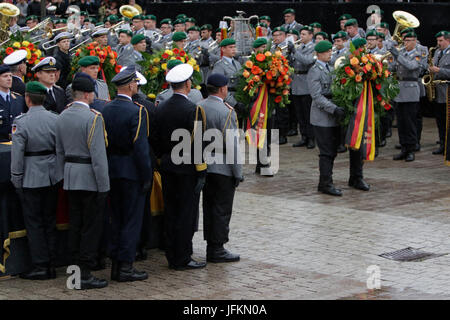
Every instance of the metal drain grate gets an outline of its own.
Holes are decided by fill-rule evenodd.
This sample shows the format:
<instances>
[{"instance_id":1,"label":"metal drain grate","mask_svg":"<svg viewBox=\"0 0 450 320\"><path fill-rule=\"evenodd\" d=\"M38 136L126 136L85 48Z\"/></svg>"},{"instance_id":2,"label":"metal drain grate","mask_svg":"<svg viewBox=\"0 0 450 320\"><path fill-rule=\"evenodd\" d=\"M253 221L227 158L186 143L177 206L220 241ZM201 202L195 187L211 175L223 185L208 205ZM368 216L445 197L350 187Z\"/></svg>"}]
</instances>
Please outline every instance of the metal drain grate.
<instances>
[{"instance_id":1,"label":"metal drain grate","mask_svg":"<svg viewBox=\"0 0 450 320\"><path fill-rule=\"evenodd\" d=\"M441 256L446 255L444 254L436 254L424 251L410 247L403 249L392 252L386 253L379 255L381 257L397 261L420 261Z\"/></svg>"}]
</instances>

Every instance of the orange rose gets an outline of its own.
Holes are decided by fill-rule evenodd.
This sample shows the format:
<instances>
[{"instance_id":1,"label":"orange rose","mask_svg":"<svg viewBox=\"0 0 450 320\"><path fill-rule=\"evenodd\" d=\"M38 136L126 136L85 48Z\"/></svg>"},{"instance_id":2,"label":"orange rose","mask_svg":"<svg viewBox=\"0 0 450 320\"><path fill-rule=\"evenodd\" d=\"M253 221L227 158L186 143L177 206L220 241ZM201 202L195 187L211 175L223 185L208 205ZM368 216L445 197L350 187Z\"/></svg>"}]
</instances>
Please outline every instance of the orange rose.
<instances>
[{"instance_id":1,"label":"orange rose","mask_svg":"<svg viewBox=\"0 0 450 320\"><path fill-rule=\"evenodd\" d=\"M270 88L269 91L269 93L273 94L276 93L276 89L274 88Z\"/></svg>"},{"instance_id":2,"label":"orange rose","mask_svg":"<svg viewBox=\"0 0 450 320\"><path fill-rule=\"evenodd\" d=\"M353 66L359 65L359 61L358 58L354 57L350 59L350 64Z\"/></svg>"},{"instance_id":3,"label":"orange rose","mask_svg":"<svg viewBox=\"0 0 450 320\"><path fill-rule=\"evenodd\" d=\"M244 70L243 75L246 79L247 78L250 76L250 73L246 70Z\"/></svg>"},{"instance_id":4,"label":"orange rose","mask_svg":"<svg viewBox=\"0 0 450 320\"><path fill-rule=\"evenodd\" d=\"M390 74L391 73L387 70L385 70L385 75L384 73L386 79L387 78L388 78Z\"/></svg>"},{"instance_id":5,"label":"orange rose","mask_svg":"<svg viewBox=\"0 0 450 320\"><path fill-rule=\"evenodd\" d=\"M5 52L6 52L7 55L12 54L10 53L14 52L14 49L12 47L8 47Z\"/></svg>"},{"instance_id":6,"label":"orange rose","mask_svg":"<svg viewBox=\"0 0 450 320\"><path fill-rule=\"evenodd\" d=\"M362 80L362 79L361 75L357 74L359 75L356 75L355 80L357 82L361 82Z\"/></svg>"},{"instance_id":7,"label":"orange rose","mask_svg":"<svg viewBox=\"0 0 450 320\"><path fill-rule=\"evenodd\" d=\"M257 75L256 74L253 78L253 79L255 82L259 82L260 81L260 77Z\"/></svg>"},{"instance_id":8,"label":"orange rose","mask_svg":"<svg viewBox=\"0 0 450 320\"><path fill-rule=\"evenodd\" d=\"M110 59L110 62L113 66L116 62L116 60L112 59Z\"/></svg>"},{"instance_id":9,"label":"orange rose","mask_svg":"<svg viewBox=\"0 0 450 320\"><path fill-rule=\"evenodd\" d=\"M251 70L251 72L255 75L259 74L263 72L262 69L257 66L253 66Z\"/></svg>"},{"instance_id":10,"label":"orange rose","mask_svg":"<svg viewBox=\"0 0 450 320\"><path fill-rule=\"evenodd\" d=\"M283 95L288 95L289 94L289 90L288 89L284 89L283 91Z\"/></svg>"},{"instance_id":11,"label":"orange rose","mask_svg":"<svg viewBox=\"0 0 450 320\"><path fill-rule=\"evenodd\" d=\"M271 87L274 87L276 83L275 81L271 81L270 84Z\"/></svg>"},{"instance_id":12,"label":"orange rose","mask_svg":"<svg viewBox=\"0 0 450 320\"><path fill-rule=\"evenodd\" d=\"M272 72L267 72L266 75L267 80L272 80L273 76L272 77Z\"/></svg>"},{"instance_id":13,"label":"orange rose","mask_svg":"<svg viewBox=\"0 0 450 320\"><path fill-rule=\"evenodd\" d=\"M372 69L372 64L371 63L367 63L366 66L366 70L369 71Z\"/></svg>"},{"instance_id":14,"label":"orange rose","mask_svg":"<svg viewBox=\"0 0 450 320\"><path fill-rule=\"evenodd\" d=\"M260 62L264 61L266 57L264 54L260 53L256 55L256 60Z\"/></svg>"},{"instance_id":15,"label":"orange rose","mask_svg":"<svg viewBox=\"0 0 450 320\"><path fill-rule=\"evenodd\" d=\"M368 58L366 56L362 56L364 57L361 57L361 61L366 64L368 62Z\"/></svg>"},{"instance_id":16,"label":"orange rose","mask_svg":"<svg viewBox=\"0 0 450 320\"><path fill-rule=\"evenodd\" d=\"M272 55L270 51L266 51L265 54L265 56L270 57Z\"/></svg>"},{"instance_id":17,"label":"orange rose","mask_svg":"<svg viewBox=\"0 0 450 320\"><path fill-rule=\"evenodd\" d=\"M95 56L96 54L97 53L93 50L90 51L90 56Z\"/></svg>"},{"instance_id":18,"label":"orange rose","mask_svg":"<svg viewBox=\"0 0 450 320\"><path fill-rule=\"evenodd\" d=\"M253 66L253 65L252 61L248 60L245 62L245 67L249 68L250 70Z\"/></svg>"}]
</instances>

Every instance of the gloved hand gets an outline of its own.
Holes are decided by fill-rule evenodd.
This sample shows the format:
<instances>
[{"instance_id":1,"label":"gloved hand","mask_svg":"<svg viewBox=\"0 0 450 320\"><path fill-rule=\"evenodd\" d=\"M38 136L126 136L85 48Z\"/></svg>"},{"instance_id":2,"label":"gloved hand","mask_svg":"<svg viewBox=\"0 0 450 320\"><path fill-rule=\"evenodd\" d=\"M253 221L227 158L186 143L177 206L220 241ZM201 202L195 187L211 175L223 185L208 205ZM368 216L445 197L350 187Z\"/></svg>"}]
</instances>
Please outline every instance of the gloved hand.
<instances>
[{"instance_id":1,"label":"gloved hand","mask_svg":"<svg viewBox=\"0 0 450 320\"><path fill-rule=\"evenodd\" d=\"M201 64L203 66L209 66L210 63L209 58L209 54L208 49L204 48L202 48L201 51L202 55Z\"/></svg>"},{"instance_id":2,"label":"gloved hand","mask_svg":"<svg viewBox=\"0 0 450 320\"><path fill-rule=\"evenodd\" d=\"M247 109L245 104L241 103L242 102L237 102L235 106L234 107L235 111L239 114L245 113L246 109Z\"/></svg>"},{"instance_id":3,"label":"gloved hand","mask_svg":"<svg viewBox=\"0 0 450 320\"><path fill-rule=\"evenodd\" d=\"M205 170L197 172L197 181L196 185L194 189L194 193L199 195L204 186L206 182L206 176L207 172L208 171Z\"/></svg>"},{"instance_id":4,"label":"gloved hand","mask_svg":"<svg viewBox=\"0 0 450 320\"><path fill-rule=\"evenodd\" d=\"M344 109L340 107L336 107L336 109L335 109L333 114L337 119L338 121L343 118L345 114Z\"/></svg>"},{"instance_id":5,"label":"gloved hand","mask_svg":"<svg viewBox=\"0 0 450 320\"><path fill-rule=\"evenodd\" d=\"M244 181L244 176L240 177L241 178L237 177L234 177L234 187L236 188L238 187L240 183Z\"/></svg>"},{"instance_id":6,"label":"gloved hand","mask_svg":"<svg viewBox=\"0 0 450 320\"><path fill-rule=\"evenodd\" d=\"M398 49L396 47L392 46L393 47L388 50L392 53L392 57L393 55L396 59L398 57L399 53Z\"/></svg>"},{"instance_id":7,"label":"gloved hand","mask_svg":"<svg viewBox=\"0 0 450 320\"><path fill-rule=\"evenodd\" d=\"M149 179L149 180L144 181L142 188L142 193L146 194L147 193L151 190L153 181L151 180L153 179Z\"/></svg>"},{"instance_id":8,"label":"gloved hand","mask_svg":"<svg viewBox=\"0 0 450 320\"><path fill-rule=\"evenodd\" d=\"M295 45L291 42L289 40L287 50L288 55L294 53L295 51Z\"/></svg>"}]
</instances>

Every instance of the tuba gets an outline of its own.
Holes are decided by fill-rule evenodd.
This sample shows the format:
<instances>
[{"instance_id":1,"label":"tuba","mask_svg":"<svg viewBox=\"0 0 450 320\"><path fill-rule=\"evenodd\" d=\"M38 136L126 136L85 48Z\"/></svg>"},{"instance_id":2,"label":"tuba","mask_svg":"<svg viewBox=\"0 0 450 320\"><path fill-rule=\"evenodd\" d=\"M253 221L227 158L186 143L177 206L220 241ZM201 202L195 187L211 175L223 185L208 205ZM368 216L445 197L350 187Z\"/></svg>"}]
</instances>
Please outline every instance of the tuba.
<instances>
[{"instance_id":1,"label":"tuba","mask_svg":"<svg viewBox=\"0 0 450 320\"><path fill-rule=\"evenodd\" d=\"M120 14L125 17L131 19L135 16L140 14L140 11L136 8L134 6L128 5L122 5L119 9Z\"/></svg>"},{"instance_id":2,"label":"tuba","mask_svg":"<svg viewBox=\"0 0 450 320\"><path fill-rule=\"evenodd\" d=\"M425 88L427 97L430 102L431 102L435 99L436 87L436 82L434 79L434 74L430 72L429 73L424 75L421 80L421 81ZM429 49L428 62L429 66L433 66L433 52L439 47L432 47Z\"/></svg>"},{"instance_id":3,"label":"tuba","mask_svg":"<svg viewBox=\"0 0 450 320\"><path fill-rule=\"evenodd\" d=\"M403 11L397 11L393 12L393 17L396 22L396 25L393 34L392 39L398 43L398 46L402 44L403 40L401 36L401 31L407 28L417 28L420 24L419 20L413 15L407 12Z\"/></svg>"},{"instance_id":4,"label":"tuba","mask_svg":"<svg viewBox=\"0 0 450 320\"><path fill-rule=\"evenodd\" d=\"M9 3L0 3L0 41L4 41L9 39L10 34L9 29L10 22L12 18L17 17L20 13L20 9L14 5L13 5Z\"/></svg>"}]
</instances>

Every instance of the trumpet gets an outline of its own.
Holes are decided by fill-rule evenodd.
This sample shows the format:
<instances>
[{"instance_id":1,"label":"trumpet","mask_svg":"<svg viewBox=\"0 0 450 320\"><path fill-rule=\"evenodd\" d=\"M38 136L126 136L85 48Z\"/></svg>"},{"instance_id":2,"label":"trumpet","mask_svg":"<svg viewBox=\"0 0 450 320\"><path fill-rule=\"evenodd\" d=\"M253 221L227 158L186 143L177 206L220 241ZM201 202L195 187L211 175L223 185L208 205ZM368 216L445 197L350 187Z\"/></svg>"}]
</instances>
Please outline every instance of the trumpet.
<instances>
[{"instance_id":1,"label":"trumpet","mask_svg":"<svg viewBox=\"0 0 450 320\"><path fill-rule=\"evenodd\" d=\"M293 42L295 48L297 49L298 47L301 43L301 39L296 40L298 41ZM279 50L284 51L288 48L288 45L284 45L286 46L279 47Z\"/></svg>"},{"instance_id":2,"label":"trumpet","mask_svg":"<svg viewBox=\"0 0 450 320\"><path fill-rule=\"evenodd\" d=\"M169 40L171 41L166 42L165 46L165 50L167 50L171 48L173 43L173 40Z\"/></svg>"}]
</instances>

